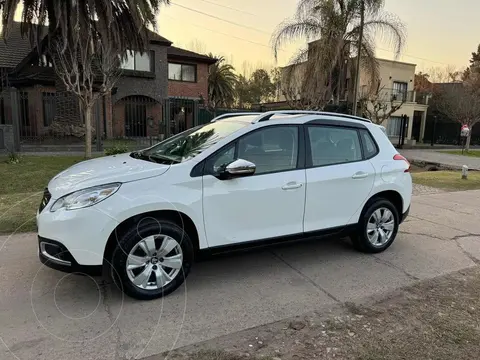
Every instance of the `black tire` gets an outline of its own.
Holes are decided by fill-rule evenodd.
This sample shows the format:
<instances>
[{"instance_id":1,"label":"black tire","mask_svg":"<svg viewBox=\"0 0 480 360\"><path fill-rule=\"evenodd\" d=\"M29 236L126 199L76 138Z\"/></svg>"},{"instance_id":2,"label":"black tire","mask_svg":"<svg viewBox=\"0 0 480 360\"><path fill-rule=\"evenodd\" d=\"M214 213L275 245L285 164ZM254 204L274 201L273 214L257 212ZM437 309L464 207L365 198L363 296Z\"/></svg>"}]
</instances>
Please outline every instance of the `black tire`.
<instances>
[{"instance_id":1,"label":"black tire","mask_svg":"<svg viewBox=\"0 0 480 360\"><path fill-rule=\"evenodd\" d=\"M111 260L112 265L111 274L114 281L121 290L130 297L141 300L153 300L168 295L178 288L184 282L190 271L194 257L194 253L192 241L186 232L177 224L166 220L149 218L141 221L137 224L132 225L129 229L119 236L117 245L113 252ZM149 236L158 234L166 235L177 241L181 248L183 256L182 268L173 280L161 288L153 290L142 289L133 284L127 273L126 264L129 253L141 240Z\"/></svg>"},{"instance_id":2,"label":"black tire","mask_svg":"<svg viewBox=\"0 0 480 360\"><path fill-rule=\"evenodd\" d=\"M398 231L399 221L399 216L398 211L394 205L388 200L384 198L377 198L370 201L366 206L359 220L357 231L350 235L353 247L359 251L367 253L379 253L385 251L392 244L396 237ZM367 227L369 219L375 211L384 208L390 210L393 215L394 221L394 228L390 238L386 243L376 246L371 243L367 235Z\"/></svg>"}]
</instances>

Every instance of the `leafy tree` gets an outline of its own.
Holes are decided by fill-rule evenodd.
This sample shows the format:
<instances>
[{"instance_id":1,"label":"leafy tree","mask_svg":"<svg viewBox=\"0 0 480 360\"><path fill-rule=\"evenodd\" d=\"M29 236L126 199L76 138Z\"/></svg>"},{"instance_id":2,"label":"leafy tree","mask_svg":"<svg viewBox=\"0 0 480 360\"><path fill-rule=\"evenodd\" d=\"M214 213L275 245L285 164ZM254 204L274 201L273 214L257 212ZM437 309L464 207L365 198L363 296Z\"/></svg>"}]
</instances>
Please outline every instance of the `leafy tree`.
<instances>
[{"instance_id":1,"label":"leafy tree","mask_svg":"<svg viewBox=\"0 0 480 360\"><path fill-rule=\"evenodd\" d=\"M0 0L1 21L3 26L5 38L8 38L9 32L13 23L15 12L19 5L23 6L21 17L21 30L23 35L28 34L38 38L38 28L47 25L49 36L59 35L69 40L75 37L75 32L83 33L93 26L94 32L103 41L109 41L112 47L124 52L128 49L143 51L148 48L147 26L156 26L156 15L161 4L168 4L170 0L44 0L40 1L28 0Z\"/></svg>"},{"instance_id":2,"label":"leafy tree","mask_svg":"<svg viewBox=\"0 0 480 360\"><path fill-rule=\"evenodd\" d=\"M238 107L242 108L252 104L253 101L251 96L250 89L250 84L249 79L247 79L244 75L240 75L236 84L235 93L236 91L237 103Z\"/></svg>"},{"instance_id":3,"label":"leafy tree","mask_svg":"<svg viewBox=\"0 0 480 360\"><path fill-rule=\"evenodd\" d=\"M209 69L208 84L208 100L209 106L213 111L215 113L218 106L222 106L231 107L235 99L235 87L238 80L234 67L226 62L224 57L220 56L215 64L211 65ZM215 57L211 52L209 56L215 59Z\"/></svg>"},{"instance_id":4,"label":"leafy tree","mask_svg":"<svg viewBox=\"0 0 480 360\"><path fill-rule=\"evenodd\" d=\"M256 69L252 74L249 81L251 97L252 103L257 103L266 102L270 100L275 94L275 86L271 79L270 75L266 70L262 69Z\"/></svg>"},{"instance_id":5,"label":"leafy tree","mask_svg":"<svg viewBox=\"0 0 480 360\"><path fill-rule=\"evenodd\" d=\"M334 99L338 102L340 94L343 90L343 82L347 69L345 65L356 49L360 48L361 69L368 75L373 90L379 81L379 66L375 56L375 35L380 32L389 37L395 48L395 54L398 56L404 44L404 27L398 18L393 15L383 11L384 0L301 0L298 5L294 16L280 24L272 38L274 52L276 57L279 50L284 44L299 40L317 40L310 43L308 48L300 50L291 62L292 66L288 67L282 78L282 86L284 90L284 94L292 105L299 108L323 109L327 103ZM364 13L363 30L363 36L360 42L360 25L363 12ZM364 5L365 11L361 12Z\"/></svg>"}]
</instances>

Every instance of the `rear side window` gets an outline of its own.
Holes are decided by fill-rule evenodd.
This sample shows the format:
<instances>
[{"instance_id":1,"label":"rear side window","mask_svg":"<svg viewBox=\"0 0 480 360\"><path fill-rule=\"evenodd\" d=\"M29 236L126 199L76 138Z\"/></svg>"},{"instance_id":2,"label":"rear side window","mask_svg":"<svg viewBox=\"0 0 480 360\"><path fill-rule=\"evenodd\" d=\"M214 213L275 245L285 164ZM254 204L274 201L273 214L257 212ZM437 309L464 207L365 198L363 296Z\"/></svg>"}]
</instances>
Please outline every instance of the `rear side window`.
<instances>
[{"instance_id":1,"label":"rear side window","mask_svg":"<svg viewBox=\"0 0 480 360\"><path fill-rule=\"evenodd\" d=\"M378 152L377 146L370 133L366 130L360 130L360 135L361 137L363 150L365 159L369 159L375 156Z\"/></svg>"},{"instance_id":2,"label":"rear side window","mask_svg":"<svg viewBox=\"0 0 480 360\"><path fill-rule=\"evenodd\" d=\"M347 163L358 161L362 160L362 150L358 133L356 129L340 127L319 125L317 126L308 126L308 134L310 143L311 155L311 162L313 167Z\"/></svg>"}]
</instances>

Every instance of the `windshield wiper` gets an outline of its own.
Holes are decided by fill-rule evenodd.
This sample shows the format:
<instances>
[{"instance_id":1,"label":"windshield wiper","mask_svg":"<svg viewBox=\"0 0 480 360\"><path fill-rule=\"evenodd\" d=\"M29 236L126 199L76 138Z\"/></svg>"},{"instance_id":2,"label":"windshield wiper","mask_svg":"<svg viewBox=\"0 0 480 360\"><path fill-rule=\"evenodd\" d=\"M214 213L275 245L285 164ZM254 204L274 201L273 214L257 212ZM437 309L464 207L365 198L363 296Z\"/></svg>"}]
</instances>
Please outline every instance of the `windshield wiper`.
<instances>
[{"instance_id":1,"label":"windshield wiper","mask_svg":"<svg viewBox=\"0 0 480 360\"><path fill-rule=\"evenodd\" d=\"M143 156L148 156L149 159L154 161L159 162L156 160L159 160L163 162L167 161L168 162L174 163L178 163L182 162L177 159L169 157L164 155L157 154L153 154L151 155L145 155Z\"/></svg>"},{"instance_id":2,"label":"windshield wiper","mask_svg":"<svg viewBox=\"0 0 480 360\"><path fill-rule=\"evenodd\" d=\"M182 162L177 159L169 157L164 155L158 154L154 154L148 155L143 151L135 151L137 152L132 152L130 156L134 157L135 158L163 164L167 163L170 164L174 163L178 163Z\"/></svg>"}]
</instances>

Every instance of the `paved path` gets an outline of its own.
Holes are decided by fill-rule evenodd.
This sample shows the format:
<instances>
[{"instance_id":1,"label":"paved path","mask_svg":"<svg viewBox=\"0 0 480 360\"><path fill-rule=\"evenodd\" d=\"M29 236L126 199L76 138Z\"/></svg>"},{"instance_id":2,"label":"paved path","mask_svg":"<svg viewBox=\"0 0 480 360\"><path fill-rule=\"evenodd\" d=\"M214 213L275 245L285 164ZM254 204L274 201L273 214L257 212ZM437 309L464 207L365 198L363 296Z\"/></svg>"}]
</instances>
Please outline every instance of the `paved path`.
<instances>
[{"instance_id":1,"label":"paved path","mask_svg":"<svg viewBox=\"0 0 480 360\"><path fill-rule=\"evenodd\" d=\"M280 246L260 252L224 257L197 264L184 287L162 300L141 302L126 298L115 288L96 279L60 273L40 266L38 261L35 234L26 234L0 238L0 306L0 359L40 360L47 359L99 359L106 360L140 358L167 350L317 309L323 306L385 292L417 281L476 265L480 259L480 191L432 194L414 197L411 215L403 225L396 241L388 251L374 256L354 252L346 241L335 240L302 243Z\"/></svg>"},{"instance_id":2,"label":"paved path","mask_svg":"<svg viewBox=\"0 0 480 360\"><path fill-rule=\"evenodd\" d=\"M463 165L467 165L471 169L480 170L480 158L476 157L470 157L458 155L454 155L446 153L441 151L429 150L411 149L413 150L400 150L401 154L408 158L406 159L436 164L446 165L448 167L456 168L461 169Z\"/></svg>"}]
</instances>

